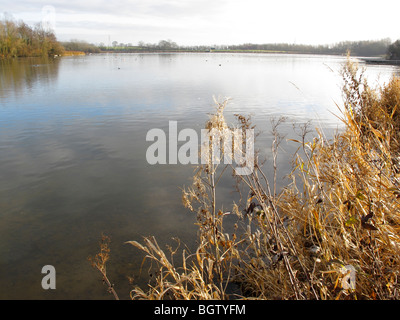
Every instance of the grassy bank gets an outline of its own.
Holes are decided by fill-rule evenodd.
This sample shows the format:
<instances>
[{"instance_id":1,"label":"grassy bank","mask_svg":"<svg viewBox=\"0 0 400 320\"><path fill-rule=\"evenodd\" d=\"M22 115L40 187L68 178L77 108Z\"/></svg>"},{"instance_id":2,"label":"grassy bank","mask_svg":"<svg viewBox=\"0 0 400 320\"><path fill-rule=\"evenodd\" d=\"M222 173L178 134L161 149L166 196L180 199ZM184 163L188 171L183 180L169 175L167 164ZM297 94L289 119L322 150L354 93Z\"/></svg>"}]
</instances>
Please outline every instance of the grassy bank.
<instances>
[{"instance_id":1,"label":"grassy bank","mask_svg":"<svg viewBox=\"0 0 400 320\"><path fill-rule=\"evenodd\" d=\"M233 203L231 208L219 208L218 187L221 175L232 175L231 166L209 163L198 167L191 186L183 190L182 201L185 207L196 215L198 228L197 247L194 252L183 249L161 248L154 237L148 237L141 241L128 241L143 253L143 257L151 262L153 276L147 288L134 287L130 294L132 299L226 299L230 298L255 299L399 299L400 245L400 162L399 154L400 118L398 107L400 103L400 79L394 78L381 88L371 88L366 81L362 70L349 60L342 70L344 104L338 107L338 115L346 128L329 140L317 129L318 135L309 141L310 128L304 126L298 138L290 141L300 147L293 157L293 169L290 175L291 183L281 190L276 189L276 180L279 158L279 145L283 138L279 133L280 120L273 123L272 162L264 168L255 156L253 173L246 176L233 176L243 200L239 203ZM224 118L225 102L218 102L216 110L204 127L209 130L216 129L222 133L230 128ZM107 285L106 263L109 257L107 238L103 238L101 252L92 259L93 266L100 270ZM252 128L251 119L237 115L237 127L243 129ZM273 179L267 179L266 170L273 170ZM235 294L229 289L233 283L239 288ZM174 265L178 254L181 258L182 264ZM110 291L116 294L112 286Z\"/></svg>"}]
</instances>

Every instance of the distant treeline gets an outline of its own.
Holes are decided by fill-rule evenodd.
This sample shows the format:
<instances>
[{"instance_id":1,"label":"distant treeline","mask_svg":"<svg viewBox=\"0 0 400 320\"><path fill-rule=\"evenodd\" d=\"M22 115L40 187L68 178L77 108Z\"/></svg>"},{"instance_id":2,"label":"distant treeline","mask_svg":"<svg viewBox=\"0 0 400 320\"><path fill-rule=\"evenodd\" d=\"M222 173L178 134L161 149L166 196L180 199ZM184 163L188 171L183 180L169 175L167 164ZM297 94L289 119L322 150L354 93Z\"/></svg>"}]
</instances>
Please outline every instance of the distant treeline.
<instances>
[{"instance_id":1,"label":"distant treeline","mask_svg":"<svg viewBox=\"0 0 400 320\"><path fill-rule=\"evenodd\" d=\"M153 52L158 51L166 51L170 52L183 51L188 51L187 47L178 46L176 43L171 40L161 40L157 43L146 43L140 40L136 46L130 43L126 44L124 43L118 43L117 41L113 41L111 46L107 46L103 43L98 44L101 51L108 52L144 52L149 51ZM209 46L204 46L204 50L209 49ZM200 51L199 49L195 51Z\"/></svg>"},{"instance_id":2,"label":"distant treeline","mask_svg":"<svg viewBox=\"0 0 400 320\"><path fill-rule=\"evenodd\" d=\"M345 54L349 51L351 55L360 56L385 56L392 41L388 38L375 41L350 41L342 42L332 45L321 45L315 46L309 45L280 43L278 44L245 44L233 46L229 46L229 50L243 50L266 51L277 51L301 53L318 54L332 54L336 55L341 54Z\"/></svg>"},{"instance_id":3,"label":"distant treeline","mask_svg":"<svg viewBox=\"0 0 400 320\"><path fill-rule=\"evenodd\" d=\"M119 52L170 51L168 52L193 51L236 52L240 51L247 52L281 52L307 54L346 55L349 51L352 56L378 57L377 56L392 58L400 55L397 53L396 48L400 48L400 40L392 44L389 38L379 40L359 41L347 41L341 42L331 45L315 45L293 44L284 43L264 44L252 44L250 43L238 45L190 46L181 46L170 40L161 40L157 43L146 43L139 41L137 45L119 43L114 41L111 46L107 46L102 43L98 46L103 51Z\"/></svg>"},{"instance_id":4,"label":"distant treeline","mask_svg":"<svg viewBox=\"0 0 400 320\"><path fill-rule=\"evenodd\" d=\"M53 31L44 29L41 24L37 24L32 28L22 21L18 22L6 19L0 21L0 58L23 57L28 57L51 56L63 54L64 49L61 44L57 40Z\"/></svg>"}]
</instances>

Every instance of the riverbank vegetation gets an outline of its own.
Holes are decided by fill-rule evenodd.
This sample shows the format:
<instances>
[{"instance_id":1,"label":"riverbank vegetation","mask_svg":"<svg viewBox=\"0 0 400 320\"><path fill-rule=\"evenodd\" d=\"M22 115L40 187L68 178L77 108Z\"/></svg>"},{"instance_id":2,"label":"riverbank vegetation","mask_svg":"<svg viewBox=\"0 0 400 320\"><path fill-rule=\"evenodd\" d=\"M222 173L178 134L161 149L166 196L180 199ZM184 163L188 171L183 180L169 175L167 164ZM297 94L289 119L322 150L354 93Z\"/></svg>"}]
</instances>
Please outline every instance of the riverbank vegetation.
<instances>
[{"instance_id":1,"label":"riverbank vegetation","mask_svg":"<svg viewBox=\"0 0 400 320\"><path fill-rule=\"evenodd\" d=\"M0 58L33 57L43 57L66 56L83 55L93 53L100 53L101 49L97 46L84 41L76 40L72 40L60 43L57 39L53 31L45 28L39 23L32 27L21 21L17 22L12 19L6 18L0 22Z\"/></svg>"},{"instance_id":2,"label":"riverbank vegetation","mask_svg":"<svg viewBox=\"0 0 400 320\"><path fill-rule=\"evenodd\" d=\"M22 21L18 22L9 19L0 20L0 58L29 57L40 57L60 55L64 52L64 48L57 40L53 31L45 29L41 24L37 24L32 28Z\"/></svg>"},{"instance_id":3,"label":"riverbank vegetation","mask_svg":"<svg viewBox=\"0 0 400 320\"><path fill-rule=\"evenodd\" d=\"M183 190L182 199L184 206L197 217L198 233L196 249L191 252L185 247L163 249L154 237L147 237L142 241L127 242L143 252L144 261L150 261L149 272L153 275L147 288L134 287L129 295L133 299L362 299L400 299L400 247L400 130L400 79L394 77L380 88L372 88L367 82L362 71L350 59L342 71L344 104L338 108L338 116L346 127L330 140L319 130L309 139L310 129L307 125L302 126L298 138L289 141L298 145L298 151L293 156L293 169L289 176L290 183L281 190L277 190L276 179L279 168L279 146L284 138L279 133L280 120L273 122L272 156L267 166L263 166L259 157L254 157L254 171L248 176L234 176L242 201L232 204L230 209L220 207L218 184L222 175L231 175L229 166L207 163L198 167L193 178L193 185ZM227 102L217 102L217 109L206 124L208 130L216 129L223 133L229 126L225 120L224 113ZM252 129L251 119L237 114L237 128ZM101 264L97 269L106 271Z\"/></svg>"}]
</instances>

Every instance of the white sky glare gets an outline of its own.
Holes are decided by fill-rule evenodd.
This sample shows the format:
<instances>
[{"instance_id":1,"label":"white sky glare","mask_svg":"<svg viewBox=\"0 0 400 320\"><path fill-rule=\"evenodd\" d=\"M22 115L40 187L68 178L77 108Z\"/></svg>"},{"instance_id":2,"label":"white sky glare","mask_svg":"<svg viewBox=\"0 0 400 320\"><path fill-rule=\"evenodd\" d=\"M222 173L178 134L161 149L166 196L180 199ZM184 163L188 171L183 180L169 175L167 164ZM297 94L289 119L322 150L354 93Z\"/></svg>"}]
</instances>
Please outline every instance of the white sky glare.
<instances>
[{"instance_id":1,"label":"white sky glare","mask_svg":"<svg viewBox=\"0 0 400 320\"><path fill-rule=\"evenodd\" d=\"M22 20L31 25L41 21L49 16L42 10L46 5L54 9L52 16L57 37L62 41L73 39L85 40L94 43L114 41L136 44L140 41L155 43L163 39L170 39L181 45L198 45L260 43L332 44L340 41L373 40L389 38L393 41L400 39L400 29L399 22L400 0L363 1L339 0L334 1L300 0L137 0L108 1L104 0L56 0L52 1L32 0L2 0L1 11L10 15L17 20Z\"/></svg>"}]
</instances>

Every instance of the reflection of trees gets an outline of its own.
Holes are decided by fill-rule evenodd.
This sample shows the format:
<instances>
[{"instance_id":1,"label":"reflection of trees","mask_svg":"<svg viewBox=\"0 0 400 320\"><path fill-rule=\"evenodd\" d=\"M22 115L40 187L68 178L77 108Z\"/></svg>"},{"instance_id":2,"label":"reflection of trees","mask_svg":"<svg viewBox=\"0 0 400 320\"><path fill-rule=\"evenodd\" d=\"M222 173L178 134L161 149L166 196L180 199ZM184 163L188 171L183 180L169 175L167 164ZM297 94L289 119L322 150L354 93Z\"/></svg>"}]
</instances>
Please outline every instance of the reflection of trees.
<instances>
[{"instance_id":1,"label":"reflection of trees","mask_svg":"<svg viewBox=\"0 0 400 320\"><path fill-rule=\"evenodd\" d=\"M169 64L174 61L176 60L172 59L176 57L176 55L175 54L169 53L161 53L159 54L158 55L158 59L160 63L165 64Z\"/></svg>"},{"instance_id":2,"label":"reflection of trees","mask_svg":"<svg viewBox=\"0 0 400 320\"><path fill-rule=\"evenodd\" d=\"M60 59L46 58L17 58L15 59L8 59L0 60L0 96L3 97L7 91L12 91L15 93L20 93L25 88L31 89L38 81L42 85L48 85L57 79Z\"/></svg>"}]
</instances>

